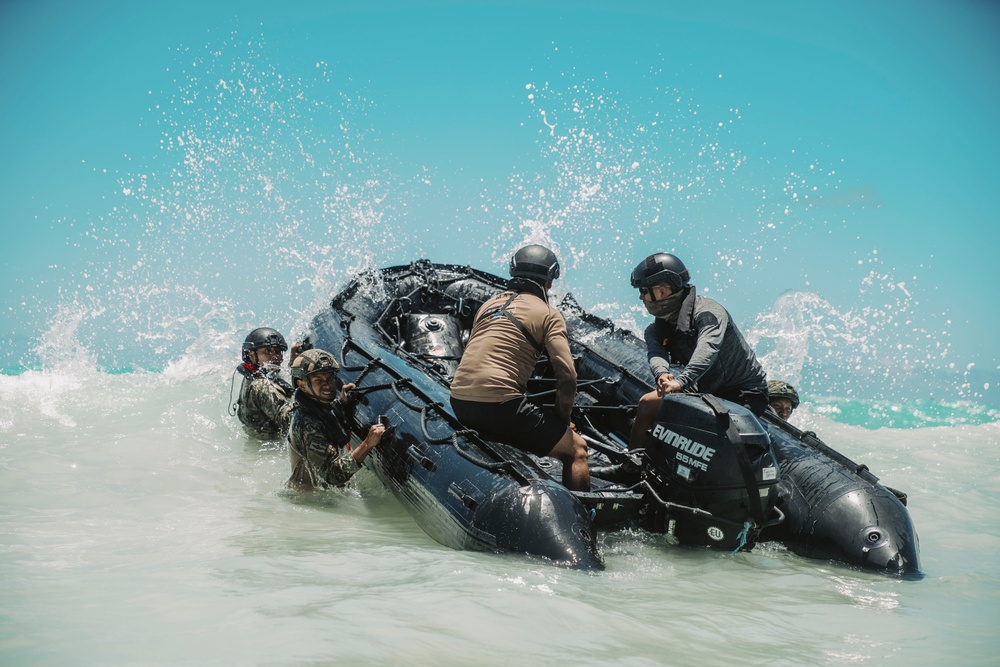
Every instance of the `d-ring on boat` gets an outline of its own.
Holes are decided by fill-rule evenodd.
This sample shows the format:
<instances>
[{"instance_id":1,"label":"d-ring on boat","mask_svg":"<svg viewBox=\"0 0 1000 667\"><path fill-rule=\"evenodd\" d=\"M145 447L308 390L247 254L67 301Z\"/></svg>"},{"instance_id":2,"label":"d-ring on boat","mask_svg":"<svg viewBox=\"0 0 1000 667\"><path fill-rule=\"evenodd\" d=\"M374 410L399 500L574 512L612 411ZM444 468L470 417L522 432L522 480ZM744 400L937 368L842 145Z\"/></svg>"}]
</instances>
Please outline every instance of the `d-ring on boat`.
<instances>
[{"instance_id":1,"label":"d-ring on boat","mask_svg":"<svg viewBox=\"0 0 1000 667\"><path fill-rule=\"evenodd\" d=\"M315 346L339 354L342 380L358 385L354 432L364 434L371 423L382 420L390 431L365 462L432 538L451 548L529 554L567 567L602 569L596 531L632 527L669 535L680 544L701 545L732 552L751 549L757 542L778 540L796 554L893 574L919 574L918 539L901 493L882 485L875 475L808 434L769 414L760 420L743 407L709 395L667 395L643 450L628 452L626 444L637 400L653 386L643 342L630 332L584 311L569 293L557 307L566 319L579 382L573 421L591 448L592 491L575 493L561 485L561 462L482 438L456 421L449 404L449 386L480 304L506 287L505 279L472 268L421 261L364 273L345 287L313 321L307 335ZM551 368L543 355L527 388L532 399L544 404L555 392Z\"/></svg>"}]
</instances>

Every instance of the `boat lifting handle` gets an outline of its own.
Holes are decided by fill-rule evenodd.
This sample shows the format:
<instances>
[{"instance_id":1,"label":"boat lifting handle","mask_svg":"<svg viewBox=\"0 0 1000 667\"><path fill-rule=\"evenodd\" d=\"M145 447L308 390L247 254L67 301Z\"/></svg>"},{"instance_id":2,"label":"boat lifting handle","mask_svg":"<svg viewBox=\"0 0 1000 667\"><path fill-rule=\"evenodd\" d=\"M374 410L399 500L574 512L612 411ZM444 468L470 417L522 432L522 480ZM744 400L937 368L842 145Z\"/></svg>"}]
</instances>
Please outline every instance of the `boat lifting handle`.
<instances>
[{"instance_id":1,"label":"boat lifting handle","mask_svg":"<svg viewBox=\"0 0 1000 667\"><path fill-rule=\"evenodd\" d=\"M436 471L437 467L433 460L419 452L416 445L412 445L406 449L407 455L415 461L425 469L431 472Z\"/></svg>"},{"instance_id":2,"label":"boat lifting handle","mask_svg":"<svg viewBox=\"0 0 1000 667\"><path fill-rule=\"evenodd\" d=\"M474 510L478 504L476 500L466 493L457 483L454 482L449 485L448 493L460 500L465 506L471 510Z\"/></svg>"}]
</instances>

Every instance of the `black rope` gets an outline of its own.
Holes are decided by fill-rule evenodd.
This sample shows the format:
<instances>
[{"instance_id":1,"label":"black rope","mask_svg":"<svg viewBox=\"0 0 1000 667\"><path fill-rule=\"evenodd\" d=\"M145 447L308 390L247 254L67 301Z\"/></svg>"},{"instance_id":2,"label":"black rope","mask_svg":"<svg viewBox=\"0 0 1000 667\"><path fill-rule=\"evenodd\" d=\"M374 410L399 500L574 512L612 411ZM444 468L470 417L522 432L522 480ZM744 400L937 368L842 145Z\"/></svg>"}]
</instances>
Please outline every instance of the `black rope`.
<instances>
[{"instance_id":1,"label":"black rope","mask_svg":"<svg viewBox=\"0 0 1000 667\"><path fill-rule=\"evenodd\" d=\"M400 386L406 386L413 390L412 381L410 378L403 377L398 379L391 384L391 389L399 402L414 411L422 411L423 407L422 406L413 404L404 399L400 391Z\"/></svg>"},{"instance_id":2,"label":"black rope","mask_svg":"<svg viewBox=\"0 0 1000 667\"><path fill-rule=\"evenodd\" d=\"M437 402L429 402L423 406L414 404L406 400L400 392L400 387L405 386L416 392L411 379L406 377L397 377L393 382L354 389L355 394L363 395L376 391L391 389L399 402L414 411L421 413L421 427L424 435L430 444L443 444L450 441L451 445L460 456L477 466L492 472L505 473L525 484L529 481L525 475L519 473L514 463L501 457L495 452L489 452L501 460L494 462L487 461L470 453L461 443L458 437L474 436L481 439L477 431L469 429L457 429L449 436L442 438L432 438L426 428L426 413L432 409L439 409L443 406ZM352 367L342 363L342 367L348 370L362 370L359 380L373 368L379 367L396 375L394 370L384 364L380 358L374 358L364 366L356 366ZM346 356L347 346L351 345L363 354L370 356L367 352L347 337L342 348L342 361Z\"/></svg>"},{"instance_id":3,"label":"black rope","mask_svg":"<svg viewBox=\"0 0 1000 667\"><path fill-rule=\"evenodd\" d=\"M353 347L359 351L366 354L362 348L354 343L350 335L348 320L345 333L345 339L340 352L340 365L343 370L352 371L363 371L368 365L354 366L349 365L346 360L348 347ZM377 360L369 356L370 362Z\"/></svg>"},{"instance_id":4,"label":"black rope","mask_svg":"<svg viewBox=\"0 0 1000 667\"><path fill-rule=\"evenodd\" d=\"M430 411L440 409L443 405L438 402L434 402L425 405L421 412L421 426L422 432L429 443L436 444L440 444L448 441L452 436L446 436L439 438L435 438L430 435L427 423L427 416ZM475 432L467 429L463 432Z\"/></svg>"},{"instance_id":5,"label":"black rope","mask_svg":"<svg viewBox=\"0 0 1000 667\"><path fill-rule=\"evenodd\" d=\"M576 383L577 388L588 386L600 383L614 383L610 378L598 378L600 379L589 380ZM556 393L557 389L552 389L531 393L525 396L530 399ZM555 378L533 378L528 381L535 382L542 381L551 382L559 381Z\"/></svg>"},{"instance_id":6,"label":"black rope","mask_svg":"<svg viewBox=\"0 0 1000 667\"><path fill-rule=\"evenodd\" d=\"M362 388L356 388L351 392L357 396L363 396L373 392L392 388L395 381L393 382L370 386Z\"/></svg>"},{"instance_id":7,"label":"black rope","mask_svg":"<svg viewBox=\"0 0 1000 667\"><path fill-rule=\"evenodd\" d=\"M369 373L382 365L381 358L375 358L368 363L353 382L356 386L360 384Z\"/></svg>"},{"instance_id":8,"label":"black rope","mask_svg":"<svg viewBox=\"0 0 1000 667\"><path fill-rule=\"evenodd\" d=\"M228 410L228 415L236 417L242 394L242 382L243 378L241 376L241 385L240 394L234 402L233 397L233 391L235 387L235 378L240 369L238 367L233 373L231 380L231 384L229 397L230 403Z\"/></svg>"},{"instance_id":9,"label":"black rope","mask_svg":"<svg viewBox=\"0 0 1000 667\"><path fill-rule=\"evenodd\" d=\"M509 460L505 459L494 462L486 461L472 454L463 447L460 443L459 436L478 435L477 431L465 429L454 432L451 438L452 442L452 446L458 454L470 462L477 466L493 472L500 472L505 473L520 480L522 484L528 483L528 479L524 475L519 474L514 463Z\"/></svg>"},{"instance_id":10,"label":"black rope","mask_svg":"<svg viewBox=\"0 0 1000 667\"><path fill-rule=\"evenodd\" d=\"M482 438L476 430L464 428L454 430L450 435L436 438L430 435L427 423L427 415L432 411L437 410L444 418L449 414L440 409L444 406L438 402L431 402L426 405L421 412L421 431L429 444L444 444L449 442L462 457L478 466L491 471L504 472L527 483L528 479L517 471L516 465L511 461L498 456L497 452L490 450L491 454L502 460L495 462L485 461L471 454L461 443L459 437L473 436L482 443Z\"/></svg>"}]
</instances>

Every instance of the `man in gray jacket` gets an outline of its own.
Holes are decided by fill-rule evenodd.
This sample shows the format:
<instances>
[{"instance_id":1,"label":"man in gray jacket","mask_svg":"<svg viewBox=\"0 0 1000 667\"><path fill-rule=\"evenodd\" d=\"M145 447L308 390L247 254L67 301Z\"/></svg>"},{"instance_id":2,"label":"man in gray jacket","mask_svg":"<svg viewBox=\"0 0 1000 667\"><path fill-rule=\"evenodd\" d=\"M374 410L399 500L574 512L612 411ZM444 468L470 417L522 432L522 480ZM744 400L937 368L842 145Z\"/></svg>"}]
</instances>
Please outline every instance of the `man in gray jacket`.
<instances>
[{"instance_id":1,"label":"man in gray jacket","mask_svg":"<svg viewBox=\"0 0 1000 667\"><path fill-rule=\"evenodd\" d=\"M707 393L745 406L759 416L766 409L768 396L765 374L756 357L726 310L714 300L696 294L695 286L689 283L690 275L680 258L668 253L655 253L644 260L632 271L631 280L646 308L656 318L645 330L647 354L657 388L640 399L630 438L630 449L641 447L658 411L664 395L681 392ZM670 364L682 365L684 370L674 376Z\"/></svg>"}]
</instances>

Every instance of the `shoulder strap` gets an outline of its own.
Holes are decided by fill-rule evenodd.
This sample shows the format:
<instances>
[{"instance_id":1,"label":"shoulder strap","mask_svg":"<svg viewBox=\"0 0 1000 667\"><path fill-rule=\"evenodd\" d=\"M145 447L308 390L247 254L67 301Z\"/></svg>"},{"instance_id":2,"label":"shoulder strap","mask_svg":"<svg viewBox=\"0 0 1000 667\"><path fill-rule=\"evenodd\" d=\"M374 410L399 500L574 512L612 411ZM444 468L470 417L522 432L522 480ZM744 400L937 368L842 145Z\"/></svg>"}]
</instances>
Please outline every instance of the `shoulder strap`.
<instances>
[{"instance_id":1,"label":"shoulder strap","mask_svg":"<svg viewBox=\"0 0 1000 667\"><path fill-rule=\"evenodd\" d=\"M515 326L538 353L540 353L544 350L544 346L537 341L522 323L518 320L507 310L512 302L520 293L515 292L505 303L498 308L483 315L480 320L484 319L489 316L502 315L508 319Z\"/></svg>"}]
</instances>

